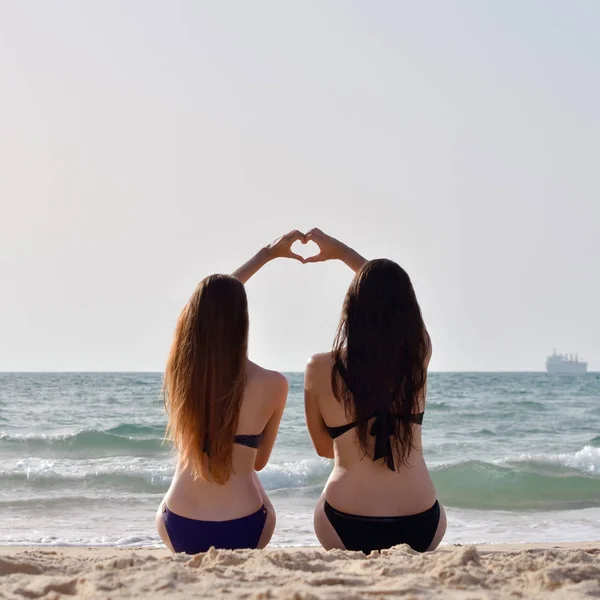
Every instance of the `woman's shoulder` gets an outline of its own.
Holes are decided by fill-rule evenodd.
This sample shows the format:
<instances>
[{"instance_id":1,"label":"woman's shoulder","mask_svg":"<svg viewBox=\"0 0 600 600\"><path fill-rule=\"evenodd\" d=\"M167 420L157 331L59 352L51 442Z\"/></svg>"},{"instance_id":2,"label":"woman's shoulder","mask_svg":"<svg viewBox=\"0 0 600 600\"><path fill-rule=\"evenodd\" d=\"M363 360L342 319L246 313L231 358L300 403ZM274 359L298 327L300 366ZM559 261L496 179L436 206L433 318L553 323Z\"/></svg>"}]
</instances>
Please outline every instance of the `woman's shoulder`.
<instances>
[{"instance_id":1,"label":"woman's shoulder","mask_svg":"<svg viewBox=\"0 0 600 600\"><path fill-rule=\"evenodd\" d=\"M314 354L308 359L305 370L310 371L330 370L332 366L333 362L333 357L332 352L325 352L321 353Z\"/></svg>"},{"instance_id":2,"label":"woman's shoulder","mask_svg":"<svg viewBox=\"0 0 600 600\"><path fill-rule=\"evenodd\" d=\"M253 389L262 394L270 396L286 397L288 389L288 382L286 376L277 371L267 369L254 363L250 362L247 377L247 384L248 388Z\"/></svg>"},{"instance_id":3,"label":"woman's shoulder","mask_svg":"<svg viewBox=\"0 0 600 600\"><path fill-rule=\"evenodd\" d=\"M311 390L322 390L330 385L330 381L333 362L332 352L313 354L308 360L305 369L305 389Z\"/></svg>"}]
</instances>

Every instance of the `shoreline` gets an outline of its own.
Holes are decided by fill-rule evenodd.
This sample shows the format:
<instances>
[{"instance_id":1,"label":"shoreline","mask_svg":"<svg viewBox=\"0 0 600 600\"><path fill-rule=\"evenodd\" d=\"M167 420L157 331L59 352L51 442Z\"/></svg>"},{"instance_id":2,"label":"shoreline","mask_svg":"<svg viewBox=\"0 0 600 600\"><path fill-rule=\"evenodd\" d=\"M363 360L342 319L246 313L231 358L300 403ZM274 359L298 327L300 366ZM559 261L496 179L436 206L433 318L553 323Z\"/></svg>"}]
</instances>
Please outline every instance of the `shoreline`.
<instances>
[{"instance_id":1,"label":"shoreline","mask_svg":"<svg viewBox=\"0 0 600 600\"><path fill-rule=\"evenodd\" d=\"M94 545L68 546L47 544L19 545L0 545L0 556L8 556L24 552L37 551L50 551L59 552L68 555L77 555L81 552L94 553L101 555L128 552L156 554L161 557L174 555L166 548L153 545L127 546ZM522 542L469 544L453 543L442 543L436 551L460 548L475 547L481 553L489 553L512 552L560 549L575 550L600 550L600 540L592 541L577 542ZM263 550L270 551L302 552L311 551L327 552L321 546L316 545L312 546L268 546Z\"/></svg>"},{"instance_id":2,"label":"shoreline","mask_svg":"<svg viewBox=\"0 0 600 600\"><path fill-rule=\"evenodd\" d=\"M197 556L173 555L165 548L120 547L0 546L0 596L8 599L39 598L56 600L63 597L80 598L126 598L134 597L175 598L190 597L241 600L317 600L403 597L407 599L440 598L455 600L493 600L510 597L572 599L600 597L600 541L585 542L461 545L444 545L430 553L420 554L403 545L367 556L359 552L326 551L319 547L269 548L258 551L245 550L233 551L211 549Z\"/></svg>"}]
</instances>

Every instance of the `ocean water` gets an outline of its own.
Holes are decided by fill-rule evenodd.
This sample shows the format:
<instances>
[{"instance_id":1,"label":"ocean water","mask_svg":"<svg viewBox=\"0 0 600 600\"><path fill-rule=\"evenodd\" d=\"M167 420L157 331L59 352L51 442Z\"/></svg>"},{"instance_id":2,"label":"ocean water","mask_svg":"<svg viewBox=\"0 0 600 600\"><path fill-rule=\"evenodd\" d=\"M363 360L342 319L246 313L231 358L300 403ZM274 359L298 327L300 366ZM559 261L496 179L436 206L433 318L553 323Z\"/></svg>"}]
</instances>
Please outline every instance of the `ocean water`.
<instances>
[{"instance_id":1,"label":"ocean water","mask_svg":"<svg viewBox=\"0 0 600 600\"><path fill-rule=\"evenodd\" d=\"M425 454L440 499L448 513L447 543L600 540L600 374L571 377L532 373L504 374L430 373L423 434ZM144 373L79 373L75 374L0 374L0 544L132 545L160 543L154 528L154 514L172 476L175 460L171 449L162 443L166 418L160 397L161 375ZM279 514L273 545L317 545L312 528L312 511L330 471L331 462L317 457L311 445L303 417L302 373L289 373L290 394L270 464L259 474Z\"/></svg>"}]
</instances>

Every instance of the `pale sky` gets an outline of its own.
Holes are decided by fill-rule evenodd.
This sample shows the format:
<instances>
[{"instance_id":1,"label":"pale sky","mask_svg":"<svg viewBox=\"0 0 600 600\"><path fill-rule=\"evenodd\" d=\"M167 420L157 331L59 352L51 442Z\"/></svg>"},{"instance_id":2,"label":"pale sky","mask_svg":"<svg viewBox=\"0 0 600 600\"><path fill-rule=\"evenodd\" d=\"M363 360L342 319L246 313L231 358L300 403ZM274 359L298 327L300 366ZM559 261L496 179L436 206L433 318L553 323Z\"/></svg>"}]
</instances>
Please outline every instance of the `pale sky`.
<instances>
[{"instance_id":1,"label":"pale sky","mask_svg":"<svg viewBox=\"0 0 600 600\"><path fill-rule=\"evenodd\" d=\"M589 359L591 371L600 368L600 1L334 1L63 1L0 0L0 370L162 370L177 316L198 281L211 272L231 272L265 244L289 230L320 227L371 258L387 256L405 267L413 281L434 346L431 370L541 370L552 347ZM352 272L340 263L309 265L280 260L266 266L249 284L251 358L269 369L301 370L310 354L329 349Z\"/></svg>"}]
</instances>

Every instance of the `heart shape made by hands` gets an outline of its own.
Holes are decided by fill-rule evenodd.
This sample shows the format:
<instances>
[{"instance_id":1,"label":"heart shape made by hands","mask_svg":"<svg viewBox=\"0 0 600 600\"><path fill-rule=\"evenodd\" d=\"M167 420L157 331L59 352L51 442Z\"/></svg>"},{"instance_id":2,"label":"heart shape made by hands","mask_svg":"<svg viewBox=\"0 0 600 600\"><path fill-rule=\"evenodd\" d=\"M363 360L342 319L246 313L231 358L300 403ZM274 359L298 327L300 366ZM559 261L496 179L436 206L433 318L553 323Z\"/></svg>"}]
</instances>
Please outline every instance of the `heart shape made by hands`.
<instances>
[{"instance_id":1,"label":"heart shape made by hands","mask_svg":"<svg viewBox=\"0 0 600 600\"><path fill-rule=\"evenodd\" d=\"M320 253L320 249L318 245L313 241L303 242L301 240L297 240L291 247L291 251L305 259L316 256Z\"/></svg>"}]
</instances>

